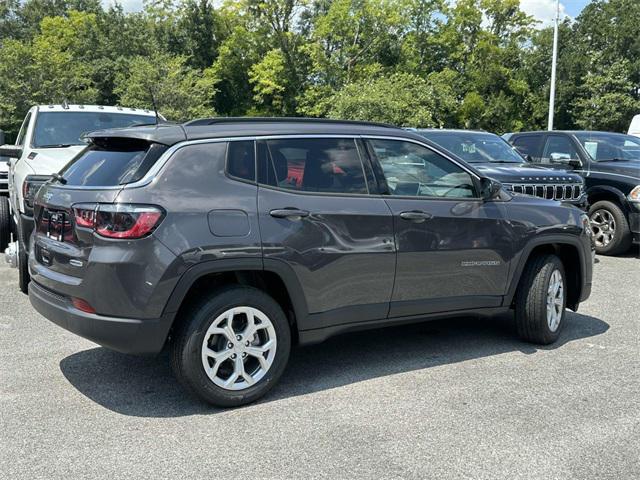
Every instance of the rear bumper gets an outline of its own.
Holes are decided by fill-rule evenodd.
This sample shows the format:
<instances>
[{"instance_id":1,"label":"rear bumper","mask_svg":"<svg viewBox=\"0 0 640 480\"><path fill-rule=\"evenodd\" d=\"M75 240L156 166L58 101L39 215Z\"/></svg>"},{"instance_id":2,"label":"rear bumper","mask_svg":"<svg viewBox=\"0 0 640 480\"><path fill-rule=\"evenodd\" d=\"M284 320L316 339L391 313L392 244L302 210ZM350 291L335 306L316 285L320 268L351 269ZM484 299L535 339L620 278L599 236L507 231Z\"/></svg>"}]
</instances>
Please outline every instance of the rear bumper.
<instances>
[{"instance_id":1,"label":"rear bumper","mask_svg":"<svg viewBox=\"0 0 640 480\"><path fill-rule=\"evenodd\" d=\"M173 318L169 315L156 319L133 319L109 317L82 312L74 307L70 298L51 292L33 281L29 285L29 298L32 305L39 313L52 322L69 331L110 349L124 353L132 354L147 355L155 354L161 351L166 341Z\"/></svg>"}]
</instances>

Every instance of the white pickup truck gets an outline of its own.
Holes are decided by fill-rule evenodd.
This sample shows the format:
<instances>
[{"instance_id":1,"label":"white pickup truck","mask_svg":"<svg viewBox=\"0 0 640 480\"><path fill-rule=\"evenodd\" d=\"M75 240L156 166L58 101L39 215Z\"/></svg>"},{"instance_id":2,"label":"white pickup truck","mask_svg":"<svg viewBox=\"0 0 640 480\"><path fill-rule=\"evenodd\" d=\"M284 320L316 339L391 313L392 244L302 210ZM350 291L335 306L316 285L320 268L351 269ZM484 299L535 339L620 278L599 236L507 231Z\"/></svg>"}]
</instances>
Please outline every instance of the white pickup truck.
<instances>
[{"instance_id":1,"label":"white pickup truck","mask_svg":"<svg viewBox=\"0 0 640 480\"><path fill-rule=\"evenodd\" d=\"M0 197L0 218L4 223L0 224L0 240L9 238L11 231L16 233L14 241L6 246L0 244L0 250L6 248L5 255L7 262L19 269L19 285L22 292L27 293L29 274L27 265L29 241L34 226L33 213L33 200L40 187L86 147L82 139L84 134L103 129L124 127L140 124L151 124L156 122L155 112L147 110L119 107L80 105L41 105L32 107L26 115L14 145L3 145L0 149L0 156L5 164L8 156L8 183L10 215L6 218L1 215L2 209L1 202L7 202ZM0 190L3 175L0 168Z\"/></svg>"}]
</instances>

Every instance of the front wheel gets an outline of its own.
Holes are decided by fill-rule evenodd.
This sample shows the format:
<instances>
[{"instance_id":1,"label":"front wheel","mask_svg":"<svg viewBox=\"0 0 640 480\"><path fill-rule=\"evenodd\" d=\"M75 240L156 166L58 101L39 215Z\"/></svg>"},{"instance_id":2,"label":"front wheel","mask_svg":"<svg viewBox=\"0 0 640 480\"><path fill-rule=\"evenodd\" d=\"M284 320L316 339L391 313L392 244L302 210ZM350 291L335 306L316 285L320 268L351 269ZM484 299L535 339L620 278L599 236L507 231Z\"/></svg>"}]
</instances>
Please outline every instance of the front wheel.
<instances>
[{"instance_id":1,"label":"front wheel","mask_svg":"<svg viewBox=\"0 0 640 480\"><path fill-rule=\"evenodd\" d=\"M287 319L280 305L270 296L256 288L243 286L231 286L218 291L187 309L178 321L180 326L172 343L171 362L174 373L179 381L189 390L207 402L220 407L235 407L252 402L266 394L280 378L287 364L291 345L291 334Z\"/></svg>"},{"instance_id":2,"label":"front wheel","mask_svg":"<svg viewBox=\"0 0 640 480\"><path fill-rule=\"evenodd\" d=\"M539 255L529 260L526 266L516 295L515 316L518 333L521 339L533 343L546 345L556 341L562 328L565 312L567 291L564 268L560 259L556 255Z\"/></svg>"},{"instance_id":3,"label":"front wheel","mask_svg":"<svg viewBox=\"0 0 640 480\"><path fill-rule=\"evenodd\" d=\"M632 240L630 228L624 213L620 207L614 203L609 201L600 201L593 204L589 210L589 216L594 236L596 253L604 255L614 255L626 252L630 248Z\"/></svg>"}]
</instances>

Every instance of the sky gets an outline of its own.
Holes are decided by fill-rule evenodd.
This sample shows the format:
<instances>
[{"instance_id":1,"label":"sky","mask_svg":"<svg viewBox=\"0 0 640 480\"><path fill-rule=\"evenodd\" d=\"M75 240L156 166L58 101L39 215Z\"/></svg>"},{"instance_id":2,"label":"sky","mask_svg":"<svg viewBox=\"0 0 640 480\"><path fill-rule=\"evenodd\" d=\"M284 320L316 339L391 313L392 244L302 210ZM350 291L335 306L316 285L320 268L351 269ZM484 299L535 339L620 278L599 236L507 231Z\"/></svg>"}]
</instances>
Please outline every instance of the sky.
<instances>
[{"instance_id":1,"label":"sky","mask_svg":"<svg viewBox=\"0 0 640 480\"><path fill-rule=\"evenodd\" d=\"M553 21L555 10L555 4L556 0L521 0L521 8L527 13L542 22L540 26L545 26L550 25ZM576 17L590 0L561 0L560 5L560 9L561 17L568 16L572 18ZM121 3L126 11L139 11L142 7L142 0L103 0L103 4L108 5L116 2Z\"/></svg>"}]
</instances>

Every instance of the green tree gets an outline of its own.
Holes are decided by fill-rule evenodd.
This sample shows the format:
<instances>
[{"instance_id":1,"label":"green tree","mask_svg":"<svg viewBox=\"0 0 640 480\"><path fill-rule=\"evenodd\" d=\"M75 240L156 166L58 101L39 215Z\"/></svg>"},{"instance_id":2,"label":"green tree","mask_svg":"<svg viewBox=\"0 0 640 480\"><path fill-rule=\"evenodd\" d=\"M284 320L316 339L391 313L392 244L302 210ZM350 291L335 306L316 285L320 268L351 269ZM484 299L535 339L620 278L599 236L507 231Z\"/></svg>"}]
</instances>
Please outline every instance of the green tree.
<instances>
[{"instance_id":1,"label":"green tree","mask_svg":"<svg viewBox=\"0 0 640 480\"><path fill-rule=\"evenodd\" d=\"M168 119L176 121L185 121L195 118L215 115L215 111L211 103L211 99L214 93L217 80L210 69L201 71L188 66L186 56L175 56L165 53L156 53L150 57L136 56L129 61L127 72L121 72L115 77L114 92L119 97L120 103L131 107L146 108L152 108L151 94L155 96L159 111Z\"/></svg>"},{"instance_id":2,"label":"green tree","mask_svg":"<svg viewBox=\"0 0 640 480\"><path fill-rule=\"evenodd\" d=\"M431 84L423 79L412 74L396 73L388 76L381 76L374 80L361 80L348 84L331 99L328 117L336 118L374 121L388 123L401 126L422 127L429 127L440 126L436 120L435 115L438 102L437 97L441 92L436 92Z\"/></svg>"}]
</instances>

